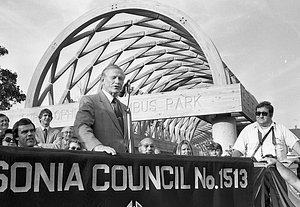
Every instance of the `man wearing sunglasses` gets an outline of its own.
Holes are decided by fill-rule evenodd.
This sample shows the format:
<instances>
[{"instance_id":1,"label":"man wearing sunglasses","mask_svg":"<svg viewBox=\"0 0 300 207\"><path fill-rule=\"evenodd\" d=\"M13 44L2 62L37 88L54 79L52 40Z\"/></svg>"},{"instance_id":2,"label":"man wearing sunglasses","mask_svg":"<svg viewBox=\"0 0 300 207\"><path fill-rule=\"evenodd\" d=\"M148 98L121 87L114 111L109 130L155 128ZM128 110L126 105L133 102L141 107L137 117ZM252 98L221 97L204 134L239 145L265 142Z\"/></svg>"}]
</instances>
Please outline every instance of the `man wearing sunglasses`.
<instances>
[{"instance_id":1,"label":"man wearing sunglasses","mask_svg":"<svg viewBox=\"0 0 300 207\"><path fill-rule=\"evenodd\" d=\"M83 150L83 148L82 144L78 139L73 137L74 138L69 139L68 148L70 150Z\"/></svg>"},{"instance_id":2,"label":"man wearing sunglasses","mask_svg":"<svg viewBox=\"0 0 300 207\"><path fill-rule=\"evenodd\" d=\"M299 139L288 129L282 125L277 123L272 120L274 109L270 102L266 101L260 103L256 107L256 122L250 124L243 129L239 135L233 147L234 150L232 156L235 157L252 157L254 160L259 161L267 155L271 155L277 158L279 161L287 159L287 147L294 150L300 156L300 148Z\"/></svg>"}]
</instances>

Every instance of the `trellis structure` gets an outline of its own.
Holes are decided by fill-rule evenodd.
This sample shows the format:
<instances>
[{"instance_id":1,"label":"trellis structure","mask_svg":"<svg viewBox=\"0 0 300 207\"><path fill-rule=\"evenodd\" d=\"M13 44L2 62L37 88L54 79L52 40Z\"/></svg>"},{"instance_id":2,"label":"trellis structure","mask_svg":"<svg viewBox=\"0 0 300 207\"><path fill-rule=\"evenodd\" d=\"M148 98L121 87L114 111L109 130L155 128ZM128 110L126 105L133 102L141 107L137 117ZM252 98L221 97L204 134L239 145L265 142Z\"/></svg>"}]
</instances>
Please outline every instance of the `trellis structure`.
<instances>
[{"instance_id":1,"label":"trellis structure","mask_svg":"<svg viewBox=\"0 0 300 207\"><path fill-rule=\"evenodd\" d=\"M153 93L200 88L216 85L225 85L240 82L221 59L212 41L207 37L198 24L185 14L178 10L155 2L126 1L124 2L116 3L92 10L76 20L71 24L54 40L45 53L39 63L34 74L27 94L26 107L44 106L77 102L82 95L96 93L99 89L100 74L107 64L117 64L123 69L126 75L126 81L130 80L133 90L132 95ZM210 124L203 121L198 117L185 117L171 119L149 120L134 122L134 132L141 135L147 135L174 142L184 139L199 142L211 135ZM238 114L237 120L244 123L252 121Z\"/></svg>"}]
</instances>

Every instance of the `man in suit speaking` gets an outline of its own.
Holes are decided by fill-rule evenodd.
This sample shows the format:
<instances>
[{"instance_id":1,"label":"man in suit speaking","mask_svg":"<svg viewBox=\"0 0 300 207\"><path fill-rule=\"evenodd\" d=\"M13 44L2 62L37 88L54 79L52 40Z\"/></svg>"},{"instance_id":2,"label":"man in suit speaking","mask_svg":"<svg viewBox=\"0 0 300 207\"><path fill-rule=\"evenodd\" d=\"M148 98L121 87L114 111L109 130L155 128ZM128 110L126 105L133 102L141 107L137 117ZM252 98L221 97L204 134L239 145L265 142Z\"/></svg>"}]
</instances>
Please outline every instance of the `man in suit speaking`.
<instances>
[{"instance_id":1,"label":"man in suit speaking","mask_svg":"<svg viewBox=\"0 0 300 207\"><path fill-rule=\"evenodd\" d=\"M84 143L87 150L105 152L114 155L118 152L128 152L128 138L126 112L126 106L120 102L117 98L122 89L125 77L124 71L118 65L109 65L102 71L101 79L102 89L96 94L83 96L80 101L79 107L74 124L75 133L80 140Z\"/></svg>"}]
</instances>

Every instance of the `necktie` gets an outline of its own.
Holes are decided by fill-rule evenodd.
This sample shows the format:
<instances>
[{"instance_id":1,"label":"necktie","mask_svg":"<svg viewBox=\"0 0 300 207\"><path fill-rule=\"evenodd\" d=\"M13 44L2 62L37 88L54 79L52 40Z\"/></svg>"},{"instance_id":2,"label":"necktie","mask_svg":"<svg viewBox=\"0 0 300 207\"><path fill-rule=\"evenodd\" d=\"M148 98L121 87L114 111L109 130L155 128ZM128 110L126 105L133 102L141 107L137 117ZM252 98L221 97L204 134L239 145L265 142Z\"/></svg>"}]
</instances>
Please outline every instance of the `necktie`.
<instances>
[{"instance_id":1,"label":"necktie","mask_svg":"<svg viewBox=\"0 0 300 207\"><path fill-rule=\"evenodd\" d=\"M45 127L44 132L44 138L46 144L47 138L47 129Z\"/></svg>"},{"instance_id":2,"label":"necktie","mask_svg":"<svg viewBox=\"0 0 300 207\"><path fill-rule=\"evenodd\" d=\"M120 104L116 98L115 97L112 101L113 108L116 115L119 123L121 127L122 131L124 130L123 117Z\"/></svg>"}]
</instances>

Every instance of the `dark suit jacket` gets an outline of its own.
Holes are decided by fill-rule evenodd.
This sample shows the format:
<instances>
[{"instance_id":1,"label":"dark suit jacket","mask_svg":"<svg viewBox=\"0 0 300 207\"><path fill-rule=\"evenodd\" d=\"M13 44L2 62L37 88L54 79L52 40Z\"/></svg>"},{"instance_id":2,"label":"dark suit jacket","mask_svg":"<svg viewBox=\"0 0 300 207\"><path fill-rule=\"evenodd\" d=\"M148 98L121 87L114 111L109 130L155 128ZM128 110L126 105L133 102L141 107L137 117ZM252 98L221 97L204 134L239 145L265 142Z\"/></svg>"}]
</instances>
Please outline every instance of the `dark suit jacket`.
<instances>
[{"instance_id":1,"label":"dark suit jacket","mask_svg":"<svg viewBox=\"0 0 300 207\"><path fill-rule=\"evenodd\" d=\"M39 127L35 129L37 130L36 131L35 135L37 143L37 144L41 143L43 149L44 148L52 148L59 149L60 147L57 142L53 142L58 138L59 132L59 130L58 129L54 129L50 127L49 126L49 130L47 132L47 137L45 141L44 136L44 132L42 128L43 127Z\"/></svg>"},{"instance_id":2,"label":"dark suit jacket","mask_svg":"<svg viewBox=\"0 0 300 207\"><path fill-rule=\"evenodd\" d=\"M127 140L128 140L126 112L125 113L126 107L122 102L121 105L122 110L124 125L124 134L111 105L108 99L102 91L94 95L90 95L84 96L80 99L79 109L77 113L74 125L75 133L79 139L83 141L87 150L92 150L96 146L100 144L114 148L118 152L126 152L128 147Z\"/></svg>"}]
</instances>

